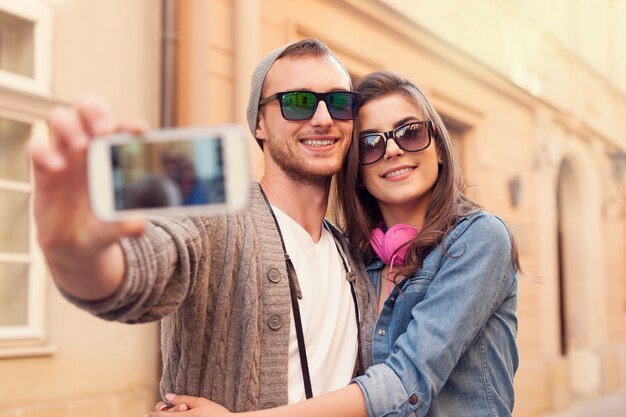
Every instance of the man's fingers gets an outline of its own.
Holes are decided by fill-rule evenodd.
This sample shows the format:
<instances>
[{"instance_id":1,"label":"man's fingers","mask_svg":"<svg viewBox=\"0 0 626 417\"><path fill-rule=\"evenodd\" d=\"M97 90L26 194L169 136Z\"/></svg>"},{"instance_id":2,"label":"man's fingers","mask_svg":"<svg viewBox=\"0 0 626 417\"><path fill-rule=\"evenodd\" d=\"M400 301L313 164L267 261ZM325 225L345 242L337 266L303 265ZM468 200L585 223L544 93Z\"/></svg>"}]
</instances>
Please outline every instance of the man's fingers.
<instances>
[{"instance_id":1,"label":"man's fingers","mask_svg":"<svg viewBox=\"0 0 626 417\"><path fill-rule=\"evenodd\" d=\"M106 102L101 97L94 94L88 94L81 99L77 106L77 111L84 127L91 137L93 137L109 135L115 132L115 124L113 116Z\"/></svg>"},{"instance_id":2,"label":"man's fingers","mask_svg":"<svg viewBox=\"0 0 626 417\"><path fill-rule=\"evenodd\" d=\"M130 119L121 120L118 124L116 130L117 132L121 132L128 133L134 135L140 136L144 134L150 127L149 123L145 119L139 118L128 118Z\"/></svg>"},{"instance_id":3,"label":"man's fingers","mask_svg":"<svg viewBox=\"0 0 626 417\"><path fill-rule=\"evenodd\" d=\"M172 413L188 411L189 409L186 403L182 402L182 395L177 401L173 395L169 393L166 397L170 403L170 404L160 401L156 404L154 408L154 412L150 412L144 416L147 417L160 417L164 416L171 417L167 414ZM168 399L172 397L172 402Z\"/></svg>"},{"instance_id":4,"label":"man's fingers","mask_svg":"<svg viewBox=\"0 0 626 417\"><path fill-rule=\"evenodd\" d=\"M177 395L170 393L165 395L165 397L171 407L167 410L163 409L161 403L159 403L155 406L155 410L146 414L145 417L170 417L172 413L185 413L183 415L187 415L206 414L205 410L200 409L200 407L214 404L204 398L185 395ZM221 410L226 410L222 407L215 404Z\"/></svg>"},{"instance_id":5,"label":"man's fingers","mask_svg":"<svg viewBox=\"0 0 626 417\"><path fill-rule=\"evenodd\" d=\"M61 152L73 154L83 153L87 146L88 138L80 119L75 111L64 107L57 107L52 109L48 117L48 121L53 137L53 141L56 146Z\"/></svg>"},{"instance_id":6,"label":"man's fingers","mask_svg":"<svg viewBox=\"0 0 626 417\"><path fill-rule=\"evenodd\" d=\"M157 402L154 408L154 411L161 411L165 410L169 407L168 404L165 403L161 401Z\"/></svg>"},{"instance_id":7,"label":"man's fingers","mask_svg":"<svg viewBox=\"0 0 626 417\"><path fill-rule=\"evenodd\" d=\"M203 400L205 400L204 398L185 395L176 395L169 393L171 394L166 394L166 398L170 404L176 407L180 405L185 405L188 409L190 408L192 409L198 407ZM184 410L175 410L178 411L186 411Z\"/></svg>"},{"instance_id":8,"label":"man's fingers","mask_svg":"<svg viewBox=\"0 0 626 417\"><path fill-rule=\"evenodd\" d=\"M39 142L31 141L28 145L28 153L30 154L36 179L37 179L38 174L52 174L61 171L66 166L66 162L61 154L47 144Z\"/></svg>"}]
</instances>

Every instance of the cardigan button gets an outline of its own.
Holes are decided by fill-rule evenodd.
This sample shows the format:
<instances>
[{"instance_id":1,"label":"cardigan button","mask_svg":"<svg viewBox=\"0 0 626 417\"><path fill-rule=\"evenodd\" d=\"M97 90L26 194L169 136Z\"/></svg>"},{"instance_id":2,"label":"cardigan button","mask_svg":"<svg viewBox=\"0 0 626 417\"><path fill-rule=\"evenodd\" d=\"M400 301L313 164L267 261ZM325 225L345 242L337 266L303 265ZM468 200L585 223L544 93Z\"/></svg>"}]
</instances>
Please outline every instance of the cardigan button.
<instances>
[{"instance_id":1,"label":"cardigan button","mask_svg":"<svg viewBox=\"0 0 626 417\"><path fill-rule=\"evenodd\" d=\"M271 268L268 272L267 276L268 276L269 281L270 281L273 283L277 283L279 282L281 278L279 270L275 268Z\"/></svg>"},{"instance_id":2,"label":"cardigan button","mask_svg":"<svg viewBox=\"0 0 626 417\"><path fill-rule=\"evenodd\" d=\"M262 409L266 409L275 408L277 407L277 404L273 402L269 401L270 402L267 402L262 405Z\"/></svg>"},{"instance_id":3,"label":"cardigan button","mask_svg":"<svg viewBox=\"0 0 626 417\"><path fill-rule=\"evenodd\" d=\"M274 314L269 317L268 322L268 326L273 330L277 330L281 328L282 326L282 319L280 315Z\"/></svg>"},{"instance_id":4,"label":"cardigan button","mask_svg":"<svg viewBox=\"0 0 626 417\"><path fill-rule=\"evenodd\" d=\"M408 398L409 403L413 405L415 405L417 402L417 396L414 394L412 395Z\"/></svg>"},{"instance_id":5,"label":"cardigan button","mask_svg":"<svg viewBox=\"0 0 626 417\"><path fill-rule=\"evenodd\" d=\"M357 273L353 271L351 271L346 273L346 278L348 282L352 283L356 281L357 277Z\"/></svg>"}]
</instances>

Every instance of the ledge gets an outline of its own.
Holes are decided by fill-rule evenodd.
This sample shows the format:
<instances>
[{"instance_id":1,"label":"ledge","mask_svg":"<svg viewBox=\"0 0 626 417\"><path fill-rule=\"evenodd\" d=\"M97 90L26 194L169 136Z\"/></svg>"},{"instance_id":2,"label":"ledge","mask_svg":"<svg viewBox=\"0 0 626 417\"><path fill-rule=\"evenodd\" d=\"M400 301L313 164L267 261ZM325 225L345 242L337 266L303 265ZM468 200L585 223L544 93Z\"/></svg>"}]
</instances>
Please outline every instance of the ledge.
<instances>
[{"instance_id":1,"label":"ledge","mask_svg":"<svg viewBox=\"0 0 626 417\"><path fill-rule=\"evenodd\" d=\"M4 347L0 344L0 360L5 359L33 357L50 356L56 353L58 349L55 345L48 343L44 344L35 346L16 346Z\"/></svg>"}]
</instances>

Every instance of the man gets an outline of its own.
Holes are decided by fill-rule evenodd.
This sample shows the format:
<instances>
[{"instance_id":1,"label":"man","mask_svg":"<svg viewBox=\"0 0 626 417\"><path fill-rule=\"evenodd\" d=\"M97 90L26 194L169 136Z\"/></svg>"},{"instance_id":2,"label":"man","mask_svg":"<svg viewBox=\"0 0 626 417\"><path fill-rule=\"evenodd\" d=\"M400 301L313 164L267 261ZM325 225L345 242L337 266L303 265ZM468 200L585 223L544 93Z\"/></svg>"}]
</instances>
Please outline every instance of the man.
<instances>
[{"instance_id":1,"label":"man","mask_svg":"<svg viewBox=\"0 0 626 417\"><path fill-rule=\"evenodd\" d=\"M312 39L279 48L264 58L253 74L248 114L249 126L263 149L265 171L260 183L251 184L249 205L243 212L229 215L164 218L108 224L99 222L90 211L85 173L85 152L89 138L110 133L116 128L104 104L93 98L82 102L76 110L56 109L48 118L56 143L51 147L33 145L31 149L35 172L35 212L41 245L57 285L69 300L104 319L133 323L161 320L163 362L161 393L176 392L209 398L234 411L268 408L305 399L309 380L314 395L347 385L358 362L360 370L371 363L371 330L373 325L375 296L362 268L344 255L345 244L335 229L323 223L332 175L339 171L349 146L359 98L351 91L350 75L324 44ZM121 128L140 131L140 126L132 125ZM296 331L300 321L303 333Z\"/></svg>"}]
</instances>

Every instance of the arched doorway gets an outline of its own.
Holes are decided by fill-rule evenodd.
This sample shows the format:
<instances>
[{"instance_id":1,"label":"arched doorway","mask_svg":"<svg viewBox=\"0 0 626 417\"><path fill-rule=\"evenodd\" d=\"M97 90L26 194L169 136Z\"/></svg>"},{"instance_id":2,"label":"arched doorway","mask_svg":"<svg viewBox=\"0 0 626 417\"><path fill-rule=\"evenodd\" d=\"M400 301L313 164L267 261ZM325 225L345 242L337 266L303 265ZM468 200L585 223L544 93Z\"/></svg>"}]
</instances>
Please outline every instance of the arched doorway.
<instances>
[{"instance_id":1,"label":"arched doorway","mask_svg":"<svg viewBox=\"0 0 626 417\"><path fill-rule=\"evenodd\" d=\"M598 315L595 304L596 292L592 281L599 278L590 273L595 251L593 245L598 243L591 240L588 233L590 225L594 223L589 202L589 182L582 176L580 167L575 165L575 161L567 158L561 162L558 173L556 196L557 218L557 262L558 270L559 336L560 354L567 359L571 392L576 395L591 395L597 393L600 386L601 364L597 352L594 348L596 332L593 327L594 320Z\"/></svg>"},{"instance_id":2,"label":"arched doorway","mask_svg":"<svg viewBox=\"0 0 626 417\"><path fill-rule=\"evenodd\" d=\"M576 334L580 329L576 322L575 296L576 288L574 276L576 269L576 255L581 253L580 243L580 227L576 227L581 218L581 204L578 185L574 171L570 161L564 160L560 165L557 184L557 242L558 276L559 328L559 343L561 355L565 356L576 343L574 339Z\"/></svg>"}]
</instances>

